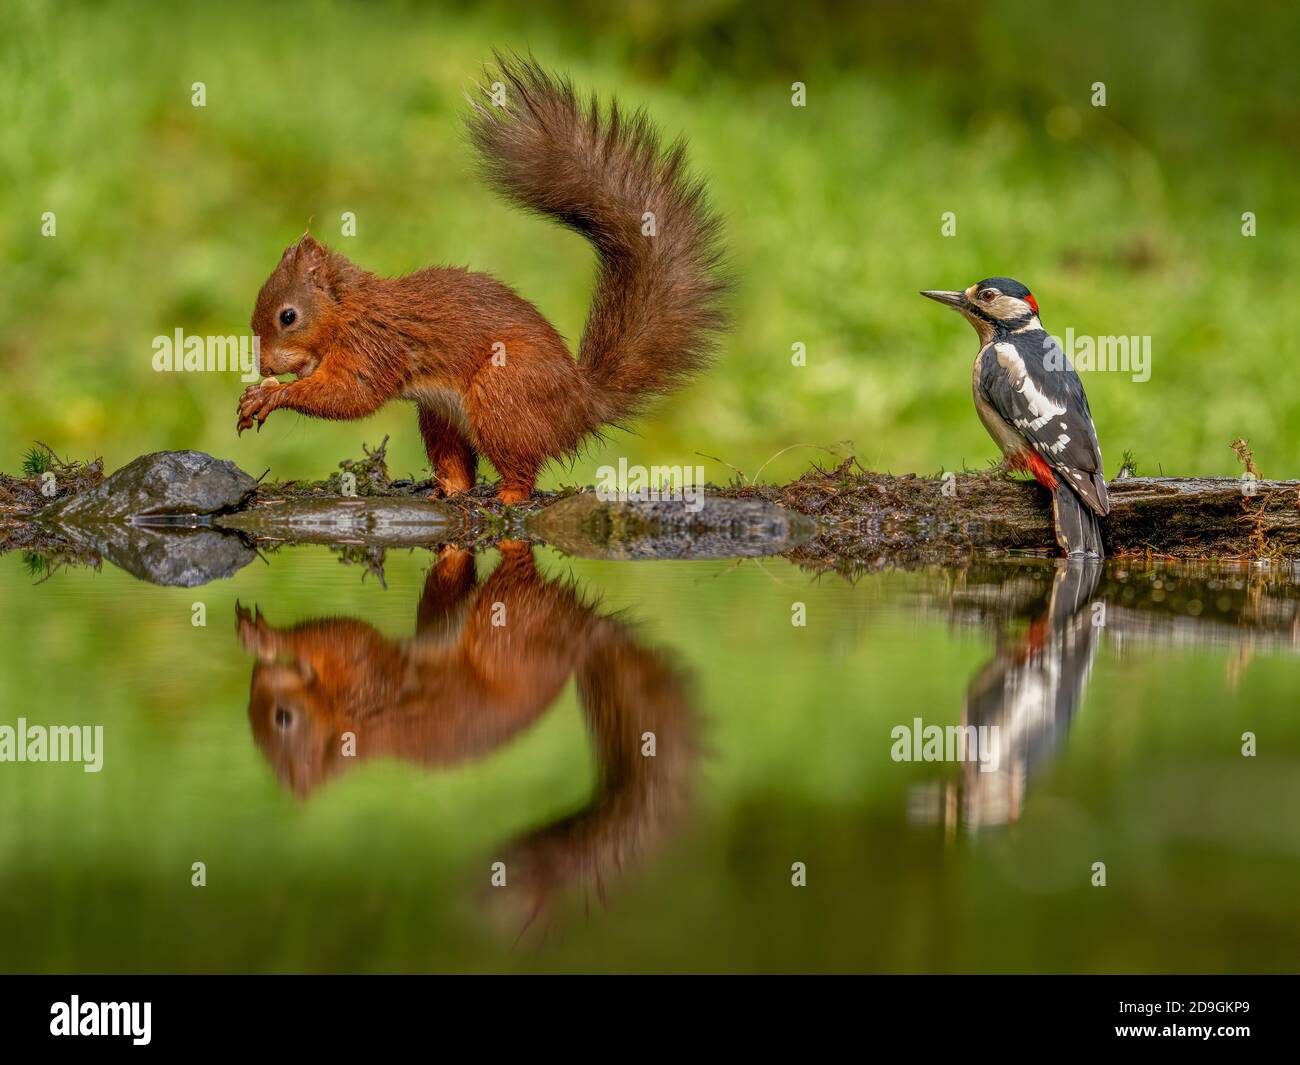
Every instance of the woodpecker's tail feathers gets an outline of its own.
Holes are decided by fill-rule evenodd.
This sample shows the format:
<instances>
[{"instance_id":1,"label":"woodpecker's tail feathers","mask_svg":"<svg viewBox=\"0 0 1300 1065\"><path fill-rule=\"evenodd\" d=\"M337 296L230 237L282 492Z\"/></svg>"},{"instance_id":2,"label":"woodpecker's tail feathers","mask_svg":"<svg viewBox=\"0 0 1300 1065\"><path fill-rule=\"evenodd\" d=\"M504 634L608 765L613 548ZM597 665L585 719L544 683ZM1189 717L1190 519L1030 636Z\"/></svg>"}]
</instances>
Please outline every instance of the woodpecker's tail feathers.
<instances>
[{"instance_id":1,"label":"woodpecker's tail feathers","mask_svg":"<svg viewBox=\"0 0 1300 1065\"><path fill-rule=\"evenodd\" d=\"M1099 517L1086 502L1062 481L1053 494L1053 514L1056 539L1062 550L1070 557L1087 557L1104 558L1104 552Z\"/></svg>"},{"instance_id":2,"label":"woodpecker's tail feathers","mask_svg":"<svg viewBox=\"0 0 1300 1065\"><path fill-rule=\"evenodd\" d=\"M495 86L504 94L501 102L473 102L467 128L489 183L513 203L556 220L590 240L599 256L596 290L578 351L578 364L591 386L595 412L602 422L619 422L639 412L648 401L675 388L708 364L728 319L720 303L730 284L723 265L719 219L709 206L703 185L686 174L684 143L661 147L658 133L644 112L582 100L568 81L551 75L530 58L496 55Z\"/></svg>"}]
</instances>

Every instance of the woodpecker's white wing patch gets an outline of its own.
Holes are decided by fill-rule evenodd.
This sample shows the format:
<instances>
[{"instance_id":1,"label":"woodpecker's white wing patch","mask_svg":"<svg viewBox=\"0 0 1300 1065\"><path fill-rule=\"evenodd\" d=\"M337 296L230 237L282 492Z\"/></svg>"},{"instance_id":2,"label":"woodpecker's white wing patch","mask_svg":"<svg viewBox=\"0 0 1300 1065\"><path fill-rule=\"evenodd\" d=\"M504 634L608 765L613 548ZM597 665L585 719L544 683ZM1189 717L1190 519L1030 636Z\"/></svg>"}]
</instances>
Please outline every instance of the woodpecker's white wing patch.
<instances>
[{"instance_id":1,"label":"woodpecker's white wing patch","mask_svg":"<svg viewBox=\"0 0 1300 1065\"><path fill-rule=\"evenodd\" d=\"M1099 445L1081 380L1050 337L1041 331L1007 335L984 347L975 367L976 405L982 421L1007 455L1027 448L1042 458L1057 474L1073 486L1095 512L1104 515L1109 511Z\"/></svg>"},{"instance_id":2,"label":"woodpecker's white wing patch","mask_svg":"<svg viewBox=\"0 0 1300 1065\"><path fill-rule=\"evenodd\" d=\"M1008 373L1013 389L1024 396L1031 418L1019 418L1014 421L1017 428L1038 431L1051 419L1066 413L1065 407L1055 403L1042 392L1029 374L1023 359L1013 344L999 342L995 347L998 364ZM1059 447L1053 449L1061 450L1069 440L1069 436L1063 436L1063 440L1058 440Z\"/></svg>"}]
</instances>

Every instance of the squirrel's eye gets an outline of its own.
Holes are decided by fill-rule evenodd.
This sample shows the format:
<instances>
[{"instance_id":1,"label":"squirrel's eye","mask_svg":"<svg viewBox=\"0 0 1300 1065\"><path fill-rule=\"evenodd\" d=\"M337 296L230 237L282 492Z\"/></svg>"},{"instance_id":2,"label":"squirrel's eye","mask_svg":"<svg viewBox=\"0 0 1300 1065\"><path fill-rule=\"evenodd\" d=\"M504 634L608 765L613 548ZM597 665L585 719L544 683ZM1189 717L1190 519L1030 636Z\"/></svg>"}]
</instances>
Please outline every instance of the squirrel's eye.
<instances>
[{"instance_id":1,"label":"squirrel's eye","mask_svg":"<svg viewBox=\"0 0 1300 1065\"><path fill-rule=\"evenodd\" d=\"M992 302L996 295L996 293L992 290L986 290L980 294L981 300L987 303Z\"/></svg>"},{"instance_id":2,"label":"squirrel's eye","mask_svg":"<svg viewBox=\"0 0 1300 1065\"><path fill-rule=\"evenodd\" d=\"M274 720L277 727L281 729L286 729L292 724L293 718L292 714L288 711L281 707L277 707L274 716Z\"/></svg>"},{"instance_id":3,"label":"squirrel's eye","mask_svg":"<svg viewBox=\"0 0 1300 1065\"><path fill-rule=\"evenodd\" d=\"M285 308L279 314L279 321L281 325L287 327L293 324L297 319L297 313L295 309L291 308Z\"/></svg>"}]
</instances>

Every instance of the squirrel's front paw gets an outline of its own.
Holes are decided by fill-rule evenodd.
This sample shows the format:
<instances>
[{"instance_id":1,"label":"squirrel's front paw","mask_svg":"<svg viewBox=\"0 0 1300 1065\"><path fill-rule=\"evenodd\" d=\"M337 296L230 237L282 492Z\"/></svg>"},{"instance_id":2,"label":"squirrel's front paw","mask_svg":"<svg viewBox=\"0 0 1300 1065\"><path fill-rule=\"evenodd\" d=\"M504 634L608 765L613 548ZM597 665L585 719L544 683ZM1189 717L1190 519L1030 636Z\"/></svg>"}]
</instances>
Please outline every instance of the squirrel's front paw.
<instances>
[{"instance_id":1,"label":"squirrel's front paw","mask_svg":"<svg viewBox=\"0 0 1300 1065\"><path fill-rule=\"evenodd\" d=\"M249 385L239 400L237 432L240 433L256 424L259 431L269 414L283 403L283 392L288 386L278 382Z\"/></svg>"}]
</instances>

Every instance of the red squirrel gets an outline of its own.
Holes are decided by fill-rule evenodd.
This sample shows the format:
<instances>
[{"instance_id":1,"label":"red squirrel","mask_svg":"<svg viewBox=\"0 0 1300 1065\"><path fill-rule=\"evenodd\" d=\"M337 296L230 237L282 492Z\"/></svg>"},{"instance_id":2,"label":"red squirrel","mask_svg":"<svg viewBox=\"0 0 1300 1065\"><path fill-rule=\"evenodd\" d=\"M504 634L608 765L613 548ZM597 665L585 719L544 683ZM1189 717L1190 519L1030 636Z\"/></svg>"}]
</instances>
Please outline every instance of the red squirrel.
<instances>
[{"instance_id":1,"label":"red squirrel","mask_svg":"<svg viewBox=\"0 0 1300 1065\"><path fill-rule=\"evenodd\" d=\"M478 454L486 455L500 475L499 499L511 504L531 497L539 470L547 461L573 454L582 441L609 425L621 425L708 365L728 318L720 303L730 283L723 268L718 219L709 206L703 186L686 175L683 143L663 149L647 115L582 101L567 80L550 75L531 59L497 57L506 105L473 103L466 123L485 178L505 199L577 231L594 244L598 257L596 289L575 362L560 334L532 304L492 277L456 267L431 267L397 278L378 278L307 235L289 247L258 295L251 324L260 342L260 367L266 375L296 374L293 382L266 381L247 387L239 402L239 432L282 408L328 419L362 419L394 399L413 400L439 494L455 495L474 486Z\"/></svg>"}]
</instances>

